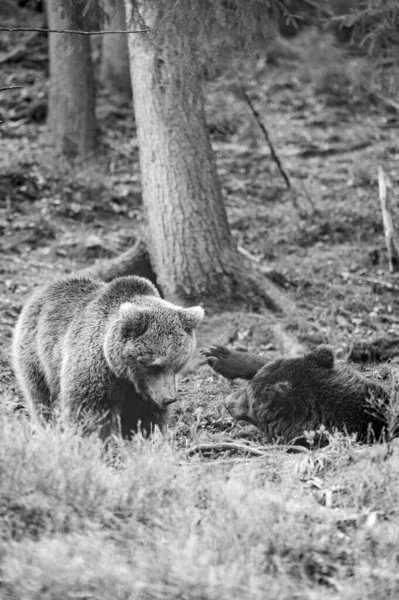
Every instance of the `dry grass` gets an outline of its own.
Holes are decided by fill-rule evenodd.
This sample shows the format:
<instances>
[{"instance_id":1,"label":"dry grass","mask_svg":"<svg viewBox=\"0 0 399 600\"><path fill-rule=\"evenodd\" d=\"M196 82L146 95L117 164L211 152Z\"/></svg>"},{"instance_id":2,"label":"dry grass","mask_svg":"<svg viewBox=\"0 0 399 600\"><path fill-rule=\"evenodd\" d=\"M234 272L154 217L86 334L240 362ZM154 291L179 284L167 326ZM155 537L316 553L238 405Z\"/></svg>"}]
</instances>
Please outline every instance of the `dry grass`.
<instances>
[{"instance_id":1,"label":"dry grass","mask_svg":"<svg viewBox=\"0 0 399 600\"><path fill-rule=\"evenodd\" d=\"M394 598L399 592L398 564L399 508L399 462L395 451L389 456L385 448L359 449L339 439L328 449L307 457L273 453L269 456L245 461L190 459L174 446L174 442L157 438L151 441L119 442L105 451L97 437L85 438L65 424L33 432L25 419L6 414L0 421L1 527L1 598L26 600L91 599L200 599L315 598Z\"/></svg>"}]
</instances>

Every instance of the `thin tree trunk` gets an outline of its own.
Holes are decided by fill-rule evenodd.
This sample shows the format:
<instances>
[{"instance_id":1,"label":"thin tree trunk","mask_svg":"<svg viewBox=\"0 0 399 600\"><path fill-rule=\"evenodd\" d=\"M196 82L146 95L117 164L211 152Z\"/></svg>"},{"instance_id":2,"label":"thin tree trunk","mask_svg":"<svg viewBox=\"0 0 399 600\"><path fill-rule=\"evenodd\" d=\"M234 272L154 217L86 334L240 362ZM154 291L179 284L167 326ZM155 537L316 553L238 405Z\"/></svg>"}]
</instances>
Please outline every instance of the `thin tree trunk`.
<instances>
[{"instance_id":1,"label":"thin tree trunk","mask_svg":"<svg viewBox=\"0 0 399 600\"><path fill-rule=\"evenodd\" d=\"M177 28L168 25L168 29L164 28L162 42L152 34L129 35L129 45L132 83L134 91L134 106L138 133L143 200L148 220L148 246L152 265L165 297L175 300L190 299L221 302L245 300L250 304L259 304L259 298L271 307L276 308L276 301L265 293L274 285L263 281L263 289L254 277L248 274L248 265L238 252L230 233L205 118L202 87L191 41L183 37ZM136 10L132 10L131 0L126 0L127 24L143 26L143 22ZM148 10L152 3L145 0L138 4L147 24L155 30L156 24Z\"/></svg>"},{"instance_id":2,"label":"thin tree trunk","mask_svg":"<svg viewBox=\"0 0 399 600\"><path fill-rule=\"evenodd\" d=\"M101 79L105 87L114 93L118 93L129 98L132 92L131 85L127 35L122 34L102 35ZM116 30L124 30L126 27L124 0L103 0L105 10L109 18L109 21L105 29Z\"/></svg>"},{"instance_id":3,"label":"thin tree trunk","mask_svg":"<svg viewBox=\"0 0 399 600\"><path fill-rule=\"evenodd\" d=\"M87 157L95 152L96 144L95 88L89 36L51 33L49 38L50 78L48 123L54 149L57 155ZM85 20L82 15L83 5L79 2L74 3L64 0L63 2L53 0L46 2L49 29L66 29L85 30Z\"/></svg>"}]
</instances>

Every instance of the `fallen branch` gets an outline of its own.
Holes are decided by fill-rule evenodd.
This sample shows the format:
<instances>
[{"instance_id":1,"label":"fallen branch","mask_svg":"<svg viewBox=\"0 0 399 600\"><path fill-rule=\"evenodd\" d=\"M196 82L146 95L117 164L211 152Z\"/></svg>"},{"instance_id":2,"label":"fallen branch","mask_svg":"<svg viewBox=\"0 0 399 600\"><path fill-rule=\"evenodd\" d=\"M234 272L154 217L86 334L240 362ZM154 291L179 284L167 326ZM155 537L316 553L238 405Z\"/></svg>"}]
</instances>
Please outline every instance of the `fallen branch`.
<instances>
[{"instance_id":1,"label":"fallen branch","mask_svg":"<svg viewBox=\"0 0 399 600\"><path fill-rule=\"evenodd\" d=\"M276 444L262 447L255 447L244 444L229 442L224 442L220 443L204 443L195 445L187 450L187 455L190 456L196 453L209 452L213 451L220 452L231 450L240 451L256 455L258 457L267 455L271 451L276 450L288 452L296 452L307 453L310 451L306 448L301 446Z\"/></svg>"},{"instance_id":2,"label":"fallen branch","mask_svg":"<svg viewBox=\"0 0 399 600\"><path fill-rule=\"evenodd\" d=\"M310 144L303 148L299 148L297 152L293 155L298 155L302 157L308 158L320 156L325 156L337 154L345 154L366 148L370 146L370 141L361 141L351 144L353 145L343 144L330 145L328 144L323 145Z\"/></svg>"},{"instance_id":3,"label":"fallen branch","mask_svg":"<svg viewBox=\"0 0 399 600\"><path fill-rule=\"evenodd\" d=\"M33 32L56 33L64 33L82 35L92 35L115 34L143 33L151 30L149 28L145 29L133 30L112 30L88 31L61 29L32 28L18 27L12 28L0 27L0 31L17 32Z\"/></svg>"},{"instance_id":4,"label":"fallen branch","mask_svg":"<svg viewBox=\"0 0 399 600\"><path fill-rule=\"evenodd\" d=\"M264 452L263 451L244 444L240 444L229 442L222 443L208 443L198 444L188 449L187 453L189 456L198 452L208 452L212 451L221 452L229 450L234 450L243 451L259 456L263 456Z\"/></svg>"},{"instance_id":5,"label":"fallen branch","mask_svg":"<svg viewBox=\"0 0 399 600\"><path fill-rule=\"evenodd\" d=\"M268 132L265 126L261 120L259 113L253 104L251 100L245 90L243 86L241 86L241 92L243 97L250 109L255 119L265 138L270 150L271 155L277 166L286 184L287 189L291 189L291 183L287 174L283 168L280 160L276 152Z\"/></svg>"},{"instance_id":6,"label":"fallen branch","mask_svg":"<svg viewBox=\"0 0 399 600\"><path fill-rule=\"evenodd\" d=\"M380 93L375 91L374 91L370 94L372 95L382 102L387 106L393 109L398 112L399 112L399 103L390 98L386 97Z\"/></svg>"},{"instance_id":7,"label":"fallen branch","mask_svg":"<svg viewBox=\"0 0 399 600\"><path fill-rule=\"evenodd\" d=\"M243 247L241 246L237 246L238 251L243 255L255 262L258 263L262 260L262 257L256 256L251 253Z\"/></svg>"},{"instance_id":8,"label":"fallen branch","mask_svg":"<svg viewBox=\"0 0 399 600\"><path fill-rule=\"evenodd\" d=\"M379 196L381 207L384 230L388 256L389 272L397 271L399 264L399 251L395 236L389 200L387 194L385 175L381 166L378 166L378 176Z\"/></svg>"},{"instance_id":9,"label":"fallen branch","mask_svg":"<svg viewBox=\"0 0 399 600\"><path fill-rule=\"evenodd\" d=\"M0 89L0 92L3 91L17 89L22 89L23 86L9 86L5 87L1 87ZM1 65L1 60L0 63Z\"/></svg>"},{"instance_id":10,"label":"fallen branch","mask_svg":"<svg viewBox=\"0 0 399 600\"><path fill-rule=\"evenodd\" d=\"M399 292L399 286L396 285L390 282L389 282L372 277L353 274L349 274L349 276L348 277L352 279L356 279L360 281L363 281L374 284L392 291L396 291Z\"/></svg>"}]
</instances>

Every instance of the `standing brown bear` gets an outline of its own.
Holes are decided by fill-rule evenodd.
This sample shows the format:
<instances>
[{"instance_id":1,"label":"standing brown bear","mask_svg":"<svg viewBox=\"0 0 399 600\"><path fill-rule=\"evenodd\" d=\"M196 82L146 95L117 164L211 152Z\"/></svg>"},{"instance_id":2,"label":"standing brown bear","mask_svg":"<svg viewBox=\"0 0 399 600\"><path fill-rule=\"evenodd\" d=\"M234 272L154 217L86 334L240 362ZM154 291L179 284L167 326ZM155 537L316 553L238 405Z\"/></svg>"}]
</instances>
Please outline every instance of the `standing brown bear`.
<instances>
[{"instance_id":1,"label":"standing brown bear","mask_svg":"<svg viewBox=\"0 0 399 600\"><path fill-rule=\"evenodd\" d=\"M202 307L183 308L163 300L152 283L141 277L130 276L118 278L107 284L85 278L68 278L48 285L34 294L22 311L15 329L13 344L13 360L15 372L33 417L49 417L57 405L76 418L93 417L100 426L100 434L104 438L121 429L123 436L127 437L140 426L147 434L154 426L165 427L168 404L176 401L176 376L190 358L195 348L195 329L203 318Z\"/></svg>"},{"instance_id":2,"label":"standing brown bear","mask_svg":"<svg viewBox=\"0 0 399 600\"><path fill-rule=\"evenodd\" d=\"M385 409L389 401L389 396L384 387L364 377L349 366L335 364L332 348L326 345L320 345L312 352L302 357L282 359L266 364L266 360L257 356L241 352L231 351L224 347L218 346L202 350L202 354L207 357L208 364L217 372L230 379L237 377L250 380L247 386L234 392L226 398L225 405L235 419L249 421L266 433L269 442L276 439L287 442L303 437L304 431L316 431L323 425L329 432L335 429L350 434L357 434L357 440L365 442L380 439L386 426Z\"/></svg>"}]
</instances>

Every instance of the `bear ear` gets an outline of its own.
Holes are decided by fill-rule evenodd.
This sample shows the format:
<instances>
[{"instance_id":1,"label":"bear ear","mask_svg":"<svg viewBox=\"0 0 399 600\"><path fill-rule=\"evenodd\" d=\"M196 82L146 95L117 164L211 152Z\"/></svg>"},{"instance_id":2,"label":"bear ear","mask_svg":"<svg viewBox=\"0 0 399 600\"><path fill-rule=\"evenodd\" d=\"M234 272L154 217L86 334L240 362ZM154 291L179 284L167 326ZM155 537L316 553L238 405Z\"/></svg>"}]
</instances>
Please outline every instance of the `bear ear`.
<instances>
[{"instance_id":1,"label":"bear ear","mask_svg":"<svg viewBox=\"0 0 399 600\"><path fill-rule=\"evenodd\" d=\"M305 357L306 360L310 360L314 363L321 367L328 369L334 369L334 355L332 347L328 345L319 345L316 349Z\"/></svg>"},{"instance_id":2,"label":"bear ear","mask_svg":"<svg viewBox=\"0 0 399 600\"><path fill-rule=\"evenodd\" d=\"M144 333L148 326L148 310L129 302L125 302L120 307L119 312L119 316L127 329L130 336L138 337Z\"/></svg>"},{"instance_id":3,"label":"bear ear","mask_svg":"<svg viewBox=\"0 0 399 600\"><path fill-rule=\"evenodd\" d=\"M186 308L181 309L180 314L180 320L184 329L187 331L190 331L196 328L202 320L204 316L204 312L203 307L197 306L195 307Z\"/></svg>"}]
</instances>

